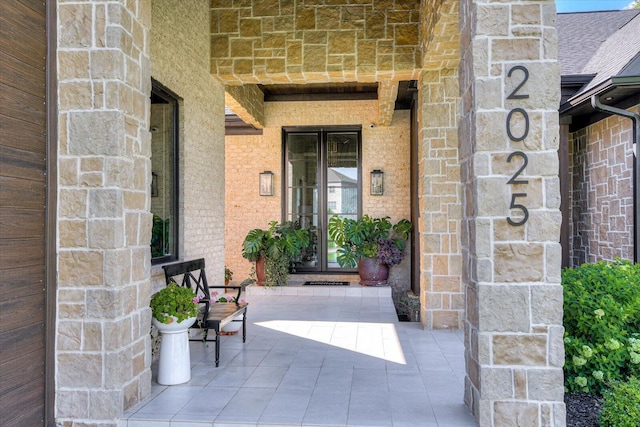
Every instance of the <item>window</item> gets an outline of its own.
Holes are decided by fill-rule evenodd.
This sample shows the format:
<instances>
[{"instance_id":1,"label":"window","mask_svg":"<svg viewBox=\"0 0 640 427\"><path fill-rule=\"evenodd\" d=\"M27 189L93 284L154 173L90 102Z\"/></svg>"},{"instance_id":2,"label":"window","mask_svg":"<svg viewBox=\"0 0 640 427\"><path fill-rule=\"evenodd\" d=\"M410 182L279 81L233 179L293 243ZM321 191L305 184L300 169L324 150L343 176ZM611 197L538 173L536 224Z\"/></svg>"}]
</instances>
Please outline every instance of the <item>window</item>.
<instances>
[{"instance_id":1,"label":"window","mask_svg":"<svg viewBox=\"0 0 640 427\"><path fill-rule=\"evenodd\" d=\"M151 244L152 263L159 263L178 259L178 210L178 165L177 161L178 145L178 97L153 80L152 85L150 122L151 142L152 151L151 158L152 179L150 191L151 195L151 212L153 216L153 222Z\"/></svg>"},{"instance_id":2,"label":"window","mask_svg":"<svg viewBox=\"0 0 640 427\"><path fill-rule=\"evenodd\" d=\"M323 129L303 128L292 128L284 129L284 142L286 187L284 205L285 219L298 222L300 226L311 230L311 245L303 251L300 260L296 262L296 270L302 272L320 272L341 270L336 259L337 247L328 239L326 230L329 218L335 214L356 219L361 211L361 174L360 157L361 127L332 127Z\"/></svg>"}]
</instances>

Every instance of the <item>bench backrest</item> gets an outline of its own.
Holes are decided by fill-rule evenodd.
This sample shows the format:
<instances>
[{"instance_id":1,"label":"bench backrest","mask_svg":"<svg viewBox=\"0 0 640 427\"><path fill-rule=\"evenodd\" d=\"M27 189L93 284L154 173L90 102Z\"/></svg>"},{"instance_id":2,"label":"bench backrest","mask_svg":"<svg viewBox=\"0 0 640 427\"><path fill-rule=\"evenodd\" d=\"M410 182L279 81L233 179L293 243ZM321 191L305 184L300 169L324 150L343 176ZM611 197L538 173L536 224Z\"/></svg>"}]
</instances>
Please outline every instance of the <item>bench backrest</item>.
<instances>
[{"instance_id":1,"label":"bench backrest","mask_svg":"<svg viewBox=\"0 0 640 427\"><path fill-rule=\"evenodd\" d=\"M168 264L163 266L166 283L174 282L181 286L184 286L194 290L201 303L209 303L210 299L210 291L207 280L205 270L205 260L202 258L194 260Z\"/></svg>"},{"instance_id":2,"label":"bench backrest","mask_svg":"<svg viewBox=\"0 0 640 427\"><path fill-rule=\"evenodd\" d=\"M193 290L198 298L200 303L205 305L205 311L208 312L211 300L211 289L221 289L225 292L236 291L235 304L239 304L242 291L242 286L209 286L207 280L205 270L205 262L204 258L187 261L181 261L163 265L166 283L174 282L178 285L187 287Z\"/></svg>"}]
</instances>

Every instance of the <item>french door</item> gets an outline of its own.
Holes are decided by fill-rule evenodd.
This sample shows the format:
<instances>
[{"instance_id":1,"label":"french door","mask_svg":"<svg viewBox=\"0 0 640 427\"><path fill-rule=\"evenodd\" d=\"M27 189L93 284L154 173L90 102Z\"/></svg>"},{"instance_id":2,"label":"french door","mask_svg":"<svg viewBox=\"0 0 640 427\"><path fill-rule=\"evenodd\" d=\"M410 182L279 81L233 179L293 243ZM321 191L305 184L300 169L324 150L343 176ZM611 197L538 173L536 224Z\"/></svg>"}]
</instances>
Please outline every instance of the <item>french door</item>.
<instances>
[{"instance_id":1,"label":"french door","mask_svg":"<svg viewBox=\"0 0 640 427\"><path fill-rule=\"evenodd\" d=\"M287 128L283 129L285 172L283 210L286 220L295 221L303 228L310 230L312 243L304 251L296 263L296 272L319 272L342 271L336 260L336 244L328 239L327 226L329 218L334 215L357 219L361 211L361 163L360 159L361 127L329 127L327 128Z\"/></svg>"}]
</instances>

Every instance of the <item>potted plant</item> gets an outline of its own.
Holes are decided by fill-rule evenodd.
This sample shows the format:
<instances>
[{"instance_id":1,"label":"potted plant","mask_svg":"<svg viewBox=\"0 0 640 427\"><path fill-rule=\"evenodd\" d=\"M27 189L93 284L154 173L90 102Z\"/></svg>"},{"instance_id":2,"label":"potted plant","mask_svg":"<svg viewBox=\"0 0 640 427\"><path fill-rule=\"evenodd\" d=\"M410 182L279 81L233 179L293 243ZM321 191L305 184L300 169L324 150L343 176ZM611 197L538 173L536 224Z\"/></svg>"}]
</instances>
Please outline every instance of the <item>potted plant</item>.
<instances>
[{"instance_id":1,"label":"potted plant","mask_svg":"<svg viewBox=\"0 0 640 427\"><path fill-rule=\"evenodd\" d=\"M404 250L411 231L411 222L406 219L400 219L395 225L391 222L389 217L375 218L365 215L356 220L335 215L329 220L328 229L329 237L338 245L337 260L341 267L358 267L362 285L369 286L382 286L387 284L389 267L400 263L404 256Z\"/></svg>"},{"instance_id":2,"label":"potted plant","mask_svg":"<svg viewBox=\"0 0 640 427\"><path fill-rule=\"evenodd\" d=\"M227 286L232 279L233 277L233 271L226 266L225 267L225 286Z\"/></svg>"},{"instance_id":3,"label":"potted plant","mask_svg":"<svg viewBox=\"0 0 640 427\"><path fill-rule=\"evenodd\" d=\"M280 224L276 221L271 221L267 230L257 228L249 231L243 242L242 251L242 256L250 261L256 262L255 271L258 285L272 286L277 285L286 285L290 267L294 259L299 256L303 248L309 246L310 242L309 231L301 228L297 222L287 221Z\"/></svg>"},{"instance_id":4,"label":"potted plant","mask_svg":"<svg viewBox=\"0 0 640 427\"><path fill-rule=\"evenodd\" d=\"M164 385L172 385L179 384L189 381L191 377L190 364L190 354L188 342L188 329L195 322L199 309L199 299L191 289L177 285L174 281L151 297L150 306L152 310L152 324L162 333L162 340L160 346L160 356L159 360L157 382Z\"/></svg>"},{"instance_id":5,"label":"potted plant","mask_svg":"<svg viewBox=\"0 0 640 427\"><path fill-rule=\"evenodd\" d=\"M180 286L174 282L172 282L151 297L150 306L152 310L153 319L160 323L164 324L181 323L186 320L193 318L192 324L198 314L199 306L199 299L191 289Z\"/></svg>"}]
</instances>

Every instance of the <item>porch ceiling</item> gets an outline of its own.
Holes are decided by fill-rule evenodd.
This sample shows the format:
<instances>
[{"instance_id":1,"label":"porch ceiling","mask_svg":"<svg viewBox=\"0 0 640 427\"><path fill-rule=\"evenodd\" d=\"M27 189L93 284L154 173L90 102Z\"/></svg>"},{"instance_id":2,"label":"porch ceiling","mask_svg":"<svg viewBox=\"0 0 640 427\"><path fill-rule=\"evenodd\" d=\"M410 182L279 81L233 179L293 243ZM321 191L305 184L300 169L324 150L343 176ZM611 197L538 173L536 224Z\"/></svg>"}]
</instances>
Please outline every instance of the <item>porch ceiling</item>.
<instances>
[{"instance_id":1,"label":"porch ceiling","mask_svg":"<svg viewBox=\"0 0 640 427\"><path fill-rule=\"evenodd\" d=\"M438 18L442 0L409 0L401 2L375 0L318 2L280 2L276 0L248 0L240 6L234 2L216 1L211 3L210 13L211 47L211 73L227 87L227 93L248 115L229 106L246 122L258 128L263 126L260 107L251 100L244 98L239 86L259 86L265 101L282 100L311 100L378 99L378 125L390 125L398 96L403 97L402 81L417 80L420 74L423 48L428 44L427 37ZM424 26L421 16L429 16L429 24Z\"/></svg>"},{"instance_id":2,"label":"porch ceiling","mask_svg":"<svg viewBox=\"0 0 640 427\"><path fill-rule=\"evenodd\" d=\"M256 85L263 95L263 102L312 101L372 100L391 105L390 111L409 109L416 87L415 80L399 81L394 89L388 84L351 82L341 83L289 84ZM249 113L246 108L228 108L226 118L226 135L262 134L255 129L261 126L255 126L256 122L253 117L249 117ZM238 104L237 100L231 100L228 93L229 103Z\"/></svg>"},{"instance_id":3,"label":"porch ceiling","mask_svg":"<svg viewBox=\"0 0 640 427\"><path fill-rule=\"evenodd\" d=\"M351 82L349 83L328 83L306 84L302 85L298 84L284 84L258 85L264 94L264 102L277 101L295 101L318 100L336 100L359 99L378 99L378 83L367 83Z\"/></svg>"}]
</instances>

